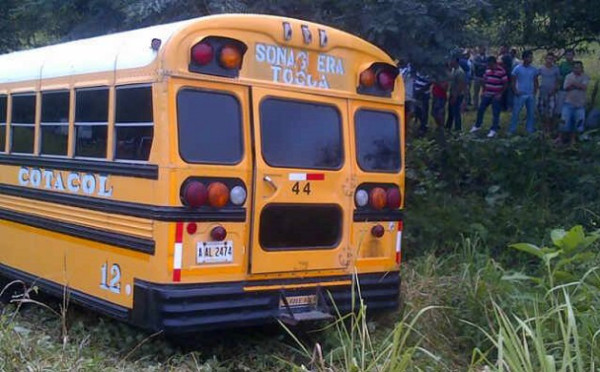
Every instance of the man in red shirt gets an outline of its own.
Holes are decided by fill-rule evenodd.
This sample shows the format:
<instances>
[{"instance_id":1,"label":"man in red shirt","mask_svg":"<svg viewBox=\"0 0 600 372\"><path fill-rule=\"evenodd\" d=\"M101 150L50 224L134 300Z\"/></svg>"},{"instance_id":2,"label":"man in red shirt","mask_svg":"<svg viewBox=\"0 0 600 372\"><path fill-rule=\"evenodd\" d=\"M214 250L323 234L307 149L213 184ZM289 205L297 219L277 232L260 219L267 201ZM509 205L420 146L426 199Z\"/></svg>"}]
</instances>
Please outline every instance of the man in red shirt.
<instances>
[{"instance_id":1,"label":"man in red shirt","mask_svg":"<svg viewBox=\"0 0 600 372\"><path fill-rule=\"evenodd\" d=\"M493 121L492 126L487 136L487 137L491 138L496 136L499 129L499 118L502 107L502 95L508 85L508 77L506 71L497 62L496 57L490 56L487 60L487 68L483 78L484 80L484 89L481 98L481 102L478 110L476 123L470 130L471 133L478 131L481 127L483 121L483 117L487 108L490 104L492 105Z\"/></svg>"}]
</instances>

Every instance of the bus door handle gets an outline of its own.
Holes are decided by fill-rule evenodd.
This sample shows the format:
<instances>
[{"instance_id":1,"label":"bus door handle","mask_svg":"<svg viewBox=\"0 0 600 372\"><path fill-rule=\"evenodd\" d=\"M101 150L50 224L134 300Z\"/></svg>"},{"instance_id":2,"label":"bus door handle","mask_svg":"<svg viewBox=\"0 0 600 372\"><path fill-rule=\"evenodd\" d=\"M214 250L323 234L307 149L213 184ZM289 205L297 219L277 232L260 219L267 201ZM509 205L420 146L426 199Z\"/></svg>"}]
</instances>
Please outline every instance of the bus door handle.
<instances>
[{"instance_id":1,"label":"bus door handle","mask_svg":"<svg viewBox=\"0 0 600 372\"><path fill-rule=\"evenodd\" d=\"M278 189L278 187L270 176L266 175L263 178L264 181L267 182L276 192Z\"/></svg>"}]
</instances>

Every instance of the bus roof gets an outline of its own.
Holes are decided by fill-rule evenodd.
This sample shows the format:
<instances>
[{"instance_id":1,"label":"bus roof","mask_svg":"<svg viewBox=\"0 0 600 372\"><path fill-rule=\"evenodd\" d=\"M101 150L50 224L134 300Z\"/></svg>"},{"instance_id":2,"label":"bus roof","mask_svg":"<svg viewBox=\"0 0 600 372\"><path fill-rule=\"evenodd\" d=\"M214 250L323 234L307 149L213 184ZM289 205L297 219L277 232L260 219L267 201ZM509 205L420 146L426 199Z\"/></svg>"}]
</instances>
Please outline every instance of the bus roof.
<instances>
[{"instance_id":1,"label":"bus roof","mask_svg":"<svg viewBox=\"0 0 600 372\"><path fill-rule=\"evenodd\" d=\"M177 30L195 20L187 20L173 23L74 41L33 49L15 52L0 56L0 83L6 83L51 78L72 75L140 67L148 65L156 58L157 52L151 49L151 41L153 37L165 41Z\"/></svg>"},{"instance_id":2,"label":"bus roof","mask_svg":"<svg viewBox=\"0 0 600 372\"><path fill-rule=\"evenodd\" d=\"M216 25L222 27L240 27L239 22L243 19L250 21L254 24L258 21L268 18L272 20L284 21L289 19L284 17L250 14L227 14L195 18L183 21L90 38L0 55L0 83L12 83L69 76L82 74L120 70L147 66L157 59L159 53L151 48L151 40L156 38L161 40L163 48L171 37L188 26L195 24L205 24L209 27ZM350 38L352 45L367 53L390 59L382 50L359 38L341 31L335 30L340 33L345 34ZM334 30L329 27L319 25L320 28ZM222 21L233 21L225 26ZM301 23L314 24L302 20Z\"/></svg>"}]
</instances>

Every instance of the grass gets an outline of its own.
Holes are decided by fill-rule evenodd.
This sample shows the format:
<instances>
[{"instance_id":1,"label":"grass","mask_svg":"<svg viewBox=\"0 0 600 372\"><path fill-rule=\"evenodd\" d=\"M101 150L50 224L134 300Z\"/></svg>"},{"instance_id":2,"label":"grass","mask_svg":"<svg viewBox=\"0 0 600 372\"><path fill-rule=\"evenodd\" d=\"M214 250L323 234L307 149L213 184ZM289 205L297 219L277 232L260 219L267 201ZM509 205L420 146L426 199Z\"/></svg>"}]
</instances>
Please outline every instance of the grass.
<instances>
[{"instance_id":1,"label":"grass","mask_svg":"<svg viewBox=\"0 0 600 372\"><path fill-rule=\"evenodd\" d=\"M27 295L18 301L3 307L0 317L0 371L37 370L67 371L76 370L129 371L139 370L216 371L395 371L588 371L598 365L600 356L597 352L600 329L600 317L596 310L600 304L600 277L594 264L599 262L597 235L588 235L579 228L553 234L554 246L531 248L549 256L528 272L506 267L494 259L479 236L463 236L443 257L431 253L414 259L403 267L403 310L367 318L368 309L360 300L356 313L338 315L337 321L320 328L257 328L199 335L184 340L167 338L160 334L149 334L121 323L94 314L73 305L63 312L64 302L43 298L38 301ZM574 282L562 282L560 271L570 271L580 279ZM580 254L594 251L594 259ZM563 253L572 246L572 253Z\"/></svg>"}]
</instances>

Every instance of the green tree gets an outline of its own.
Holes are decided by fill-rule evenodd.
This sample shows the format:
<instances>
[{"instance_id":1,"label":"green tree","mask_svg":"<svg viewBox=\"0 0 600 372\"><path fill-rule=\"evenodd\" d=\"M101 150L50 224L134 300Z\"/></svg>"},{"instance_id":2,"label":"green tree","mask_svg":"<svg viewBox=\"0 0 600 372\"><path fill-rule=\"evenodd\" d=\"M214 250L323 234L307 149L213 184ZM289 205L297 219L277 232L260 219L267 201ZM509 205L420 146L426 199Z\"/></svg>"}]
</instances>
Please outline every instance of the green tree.
<instances>
[{"instance_id":1,"label":"green tree","mask_svg":"<svg viewBox=\"0 0 600 372\"><path fill-rule=\"evenodd\" d=\"M598 10L599 2L586 0L559 0L555 1L539 0L491 0L491 11L482 11L476 19L480 26L492 30L491 35L497 44L505 44L550 49L570 47L576 47L585 42L600 41L600 11Z\"/></svg>"}]
</instances>

